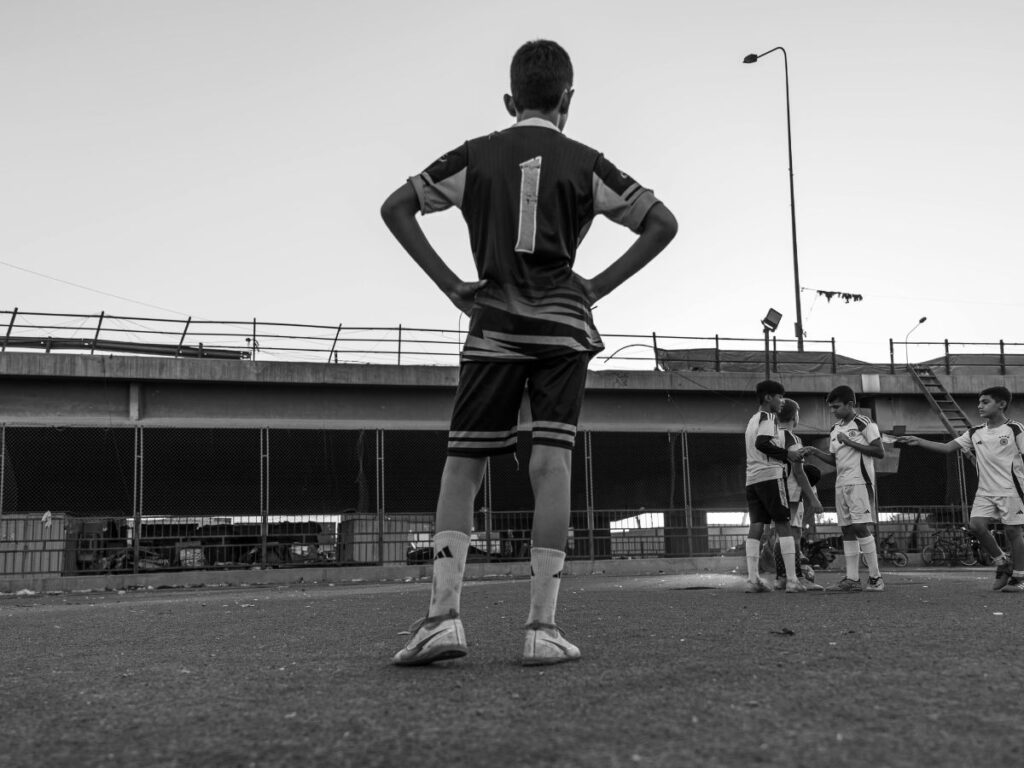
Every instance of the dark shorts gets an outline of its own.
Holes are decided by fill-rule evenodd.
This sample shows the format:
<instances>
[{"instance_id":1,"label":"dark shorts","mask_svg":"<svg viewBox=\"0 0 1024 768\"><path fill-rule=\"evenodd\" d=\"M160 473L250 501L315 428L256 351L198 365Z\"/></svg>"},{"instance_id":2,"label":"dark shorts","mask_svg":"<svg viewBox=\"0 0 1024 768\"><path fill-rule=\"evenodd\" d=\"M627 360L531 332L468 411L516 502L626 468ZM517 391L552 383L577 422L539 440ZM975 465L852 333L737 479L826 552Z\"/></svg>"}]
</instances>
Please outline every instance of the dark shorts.
<instances>
[{"instance_id":1,"label":"dark shorts","mask_svg":"<svg viewBox=\"0 0 1024 768\"><path fill-rule=\"evenodd\" d=\"M532 443L572 449L583 398L590 353L572 354L521 362L499 361L466 361L461 364L459 381L448 440L448 455L478 457L515 452L519 429L532 432ZM520 422L520 407L524 402L524 392L529 409Z\"/></svg>"},{"instance_id":2,"label":"dark shorts","mask_svg":"<svg viewBox=\"0 0 1024 768\"><path fill-rule=\"evenodd\" d=\"M782 478L759 482L746 487L746 496L748 507L750 523L759 523L768 524L772 522L781 523L789 523L790 513L786 485L786 481Z\"/></svg>"}]
</instances>

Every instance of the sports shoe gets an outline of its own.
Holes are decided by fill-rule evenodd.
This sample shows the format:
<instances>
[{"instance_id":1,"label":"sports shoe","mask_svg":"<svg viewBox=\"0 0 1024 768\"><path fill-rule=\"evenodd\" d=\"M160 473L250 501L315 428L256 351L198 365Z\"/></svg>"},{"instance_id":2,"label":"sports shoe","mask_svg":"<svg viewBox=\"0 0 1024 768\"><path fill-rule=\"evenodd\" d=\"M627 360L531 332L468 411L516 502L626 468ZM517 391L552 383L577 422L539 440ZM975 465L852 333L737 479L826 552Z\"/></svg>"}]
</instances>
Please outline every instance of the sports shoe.
<instances>
[{"instance_id":1,"label":"sports shoe","mask_svg":"<svg viewBox=\"0 0 1024 768\"><path fill-rule=\"evenodd\" d=\"M580 650L566 639L560 629L556 625L533 622L526 626L526 635L522 661L523 666L551 665L569 661L578 660L581 656Z\"/></svg>"},{"instance_id":2,"label":"sports shoe","mask_svg":"<svg viewBox=\"0 0 1024 768\"><path fill-rule=\"evenodd\" d=\"M393 656L393 664L400 666L412 666L425 665L438 661L464 657L468 652L463 625L456 612L452 610L448 614L424 618L415 623L410 629L412 636L406 646Z\"/></svg>"},{"instance_id":3,"label":"sports shoe","mask_svg":"<svg viewBox=\"0 0 1024 768\"><path fill-rule=\"evenodd\" d=\"M1000 589L1001 592L1024 592L1024 577L1011 576L1008 580L1005 586Z\"/></svg>"},{"instance_id":4,"label":"sports shoe","mask_svg":"<svg viewBox=\"0 0 1024 768\"><path fill-rule=\"evenodd\" d=\"M806 587L798 580L794 579L794 580L785 582L785 593L798 593L807 591Z\"/></svg>"},{"instance_id":5,"label":"sports shoe","mask_svg":"<svg viewBox=\"0 0 1024 768\"><path fill-rule=\"evenodd\" d=\"M810 565L805 563L800 565L801 577L810 582L815 582L815 573L814 568Z\"/></svg>"},{"instance_id":6,"label":"sports shoe","mask_svg":"<svg viewBox=\"0 0 1024 768\"><path fill-rule=\"evenodd\" d=\"M865 589L865 591L874 591L879 592L884 591L885 585L882 577L869 577L868 584Z\"/></svg>"},{"instance_id":7,"label":"sports shoe","mask_svg":"<svg viewBox=\"0 0 1024 768\"><path fill-rule=\"evenodd\" d=\"M771 584L764 579L760 577L755 581L748 581L745 590L748 593L761 593L774 591Z\"/></svg>"},{"instance_id":8,"label":"sports shoe","mask_svg":"<svg viewBox=\"0 0 1024 768\"><path fill-rule=\"evenodd\" d=\"M995 573L995 580L993 588L994 591L1001 591L1008 583L1012 574L1012 566L1009 561L1005 561L997 565Z\"/></svg>"},{"instance_id":9,"label":"sports shoe","mask_svg":"<svg viewBox=\"0 0 1024 768\"><path fill-rule=\"evenodd\" d=\"M856 580L848 578L843 578L841 581L828 587L825 591L840 592L860 592L864 590L859 579Z\"/></svg>"},{"instance_id":10,"label":"sports shoe","mask_svg":"<svg viewBox=\"0 0 1024 768\"><path fill-rule=\"evenodd\" d=\"M824 591L824 587L805 577L801 577L799 580L801 585L803 586L804 591Z\"/></svg>"}]
</instances>

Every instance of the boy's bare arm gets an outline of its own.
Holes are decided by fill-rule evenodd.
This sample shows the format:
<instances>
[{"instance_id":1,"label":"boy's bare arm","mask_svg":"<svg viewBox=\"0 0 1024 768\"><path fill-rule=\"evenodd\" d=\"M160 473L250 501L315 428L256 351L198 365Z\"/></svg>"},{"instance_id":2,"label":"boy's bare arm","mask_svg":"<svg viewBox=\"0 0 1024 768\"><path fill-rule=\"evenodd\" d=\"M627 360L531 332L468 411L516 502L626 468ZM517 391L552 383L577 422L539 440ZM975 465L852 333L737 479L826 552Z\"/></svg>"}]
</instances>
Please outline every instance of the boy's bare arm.
<instances>
[{"instance_id":1,"label":"boy's bare arm","mask_svg":"<svg viewBox=\"0 0 1024 768\"><path fill-rule=\"evenodd\" d=\"M793 462L793 473L802 491L802 497L806 504L815 515L822 513L823 509L805 472L803 462Z\"/></svg>"},{"instance_id":2,"label":"boy's bare arm","mask_svg":"<svg viewBox=\"0 0 1024 768\"><path fill-rule=\"evenodd\" d=\"M477 291L485 284L486 280L469 282L460 280L441 258L428 241L416 218L419 208L419 201L411 184L405 183L391 194L382 205L381 215L386 225L405 250L447 297L462 311L468 314L473 305L473 299Z\"/></svg>"},{"instance_id":3,"label":"boy's bare arm","mask_svg":"<svg viewBox=\"0 0 1024 768\"><path fill-rule=\"evenodd\" d=\"M805 446L803 449L803 455L806 456L811 455L828 464L834 466L836 465L836 459L833 453L823 451L817 447L811 446Z\"/></svg>"},{"instance_id":4,"label":"boy's bare arm","mask_svg":"<svg viewBox=\"0 0 1024 768\"><path fill-rule=\"evenodd\" d=\"M896 441L897 445L905 446L920 447L932 452L948 454L948 453L954 453L962 448L956 440L949 441L945 443L941 443L910 435L900 436Z\"/></svg>"},{"instance_id":5,"label":"boy's bare arm","mask_svg":"<svg viewBox=\"0 0 1024 768\"><path fill-rule=\"evenodd\" d=\"M651 208L644 219L642 231L636 240L626 252L599 274L589 280L581 277L579 279L592 303L604 297L636 273L667 247L678 231L678 225L674 216L664 204L659 202Z\"/></svg>"}]
</instances>

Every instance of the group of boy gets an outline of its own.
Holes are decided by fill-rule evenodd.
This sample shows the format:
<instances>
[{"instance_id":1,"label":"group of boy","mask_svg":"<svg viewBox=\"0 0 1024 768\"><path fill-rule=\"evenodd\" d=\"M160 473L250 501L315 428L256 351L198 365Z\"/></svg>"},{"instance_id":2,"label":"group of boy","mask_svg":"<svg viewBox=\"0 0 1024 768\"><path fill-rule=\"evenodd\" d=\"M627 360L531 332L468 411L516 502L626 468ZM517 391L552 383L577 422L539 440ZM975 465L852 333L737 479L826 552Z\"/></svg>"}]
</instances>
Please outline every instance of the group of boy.
<instances>
[{"instance_id":1,"label":"group of boy","mask_svg":"<svg viewBox=\"0 0 1024 768\"><path fill-rule=\"evenodd\" d=\"M806 577L800 566L801 538L805 502L812 515L822 510L809 478L808 456L835 467L835 509L842 536L846 576L826 590L837 592L885 591L873 529L877 521L874 460L885 458L884 442L875 423L858 412L855 392L846 385L834 388L825 399L835 421L830 430L827 452L815 446L804 446L793 432L799 422L799 404L785 397L785 389L779 381L764 380L755 387L759 408L746 426L746 494L750 524L745 545L748 593L772 592L774 586L759 574L761 541L767 527L774 524L782 563L776 585L791 593L822 588ZM892 439L898 447L919 447L936 453L962 452L972 458L978 470L978 484L969 524L996 567L994 590L1024 593L1024 425L1006 416L1013 396L1005 386L992 386L979 393L978 411L982 421L946 443L909 435ZM1011 551L1004 553L991 530L1000 523ZM861 562L866 565L868 578L865 586L860 579Z\"/></svg>"}]
</instances>

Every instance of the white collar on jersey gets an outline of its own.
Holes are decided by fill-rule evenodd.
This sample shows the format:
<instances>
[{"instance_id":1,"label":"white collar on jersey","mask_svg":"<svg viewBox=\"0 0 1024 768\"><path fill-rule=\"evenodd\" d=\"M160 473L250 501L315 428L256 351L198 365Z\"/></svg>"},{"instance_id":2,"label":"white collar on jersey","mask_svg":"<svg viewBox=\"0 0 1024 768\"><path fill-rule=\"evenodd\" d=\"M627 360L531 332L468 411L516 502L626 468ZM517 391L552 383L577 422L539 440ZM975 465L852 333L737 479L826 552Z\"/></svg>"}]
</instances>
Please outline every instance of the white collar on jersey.
<instances>
[{"instance_id":1,"label":"white collar on jersey","mask_svg":"<svg viewBox=\"0 0 1024 768\"><path fill-rule=\"evenodd\" d=\"M558 126L551 122L543 118L537 117L532 118L527 118L514 123L512 127L546 127L554 130L559 131Z\"/></svg>"}]
</instances>

